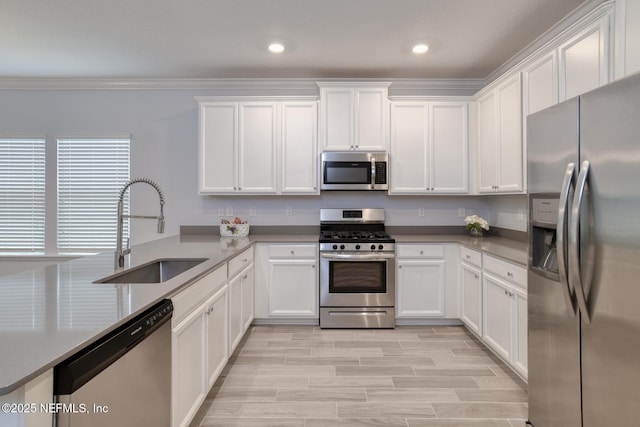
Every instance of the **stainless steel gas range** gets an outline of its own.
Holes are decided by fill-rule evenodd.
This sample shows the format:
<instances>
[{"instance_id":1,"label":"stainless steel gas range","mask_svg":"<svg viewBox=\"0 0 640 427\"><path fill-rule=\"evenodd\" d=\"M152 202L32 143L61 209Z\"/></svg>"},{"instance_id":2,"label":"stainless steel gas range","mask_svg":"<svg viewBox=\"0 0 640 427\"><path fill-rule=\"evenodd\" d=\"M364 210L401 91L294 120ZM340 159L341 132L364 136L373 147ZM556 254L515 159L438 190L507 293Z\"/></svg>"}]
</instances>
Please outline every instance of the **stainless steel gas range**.
<instances>
[{"instance_id":1,"label":"stainless steel gas range","mask_svg":"<svg viewBox=\"0 0 640 427\"><path fill-rule=\"evenodd\" d=\"M395 328L395 240L385 232L385 209L321 209L320 264L320 328Z\"/></svg>"}]
</instances>

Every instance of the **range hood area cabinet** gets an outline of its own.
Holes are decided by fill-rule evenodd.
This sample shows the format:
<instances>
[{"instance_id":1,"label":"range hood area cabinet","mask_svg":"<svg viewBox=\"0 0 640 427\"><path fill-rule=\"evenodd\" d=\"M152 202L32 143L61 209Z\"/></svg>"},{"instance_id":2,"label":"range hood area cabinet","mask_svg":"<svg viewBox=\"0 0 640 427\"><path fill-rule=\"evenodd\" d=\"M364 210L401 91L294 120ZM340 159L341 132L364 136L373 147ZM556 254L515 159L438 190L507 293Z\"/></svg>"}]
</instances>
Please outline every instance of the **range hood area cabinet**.
<instances>
[{"instance_id":1,"label":"range hood area cabinet","mask_svg":"<svg viewBox=\"0 0 640 427\"><path fill-rule=\"evenodd\" d=\"M394 98L391 102L390 177L390 194L465 194L469 192L468 155L468 108L470 99L460 100L435 101L419 100L411 96L409 99Z\"/></svg>"},{"instance_id":2,"label":"range hood area cabinet","mask_svg":"<svg viewBox=\"0 0 640 427\"><path fill-rule=\"evenodd\" d=\"M261 195L278 194L318 194L317 103L316 98L245 98L197 97L199 108L199 195L257 194Z\"/></svg>"},{"instance_id":3,"label":"range hood area cabinet","mask_svg":"<svg viewBox=\"0 0 640 427\"><path fill-rule=\"evenodd\" d=\"M388 151L389 133L389 112L388 89L391 82L318 82L320 97L320 121L319 132L322 151Z\"/></svg>"}]
</instances>

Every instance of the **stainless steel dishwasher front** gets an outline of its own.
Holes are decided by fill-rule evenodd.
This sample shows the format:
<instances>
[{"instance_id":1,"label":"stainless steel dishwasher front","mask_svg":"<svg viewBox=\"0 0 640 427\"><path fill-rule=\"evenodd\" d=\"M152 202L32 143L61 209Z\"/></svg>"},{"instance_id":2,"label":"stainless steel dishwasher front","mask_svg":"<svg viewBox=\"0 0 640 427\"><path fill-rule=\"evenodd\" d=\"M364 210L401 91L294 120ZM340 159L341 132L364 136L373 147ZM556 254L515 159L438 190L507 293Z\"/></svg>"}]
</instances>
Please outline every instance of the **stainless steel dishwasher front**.
<instances>
[{"instance_id":1,"label":"stainless steel dishwasher front","mask_svg":"<svg viewBox=\"0 0 640 427\"><path fill-rule=\"evenodd\" d=\"M164 300L82 351L54 367L54 387L56 415L54 427L170 426L171 388L171 319L173 306L170 300Z\"/></svg>"}]
</instances>

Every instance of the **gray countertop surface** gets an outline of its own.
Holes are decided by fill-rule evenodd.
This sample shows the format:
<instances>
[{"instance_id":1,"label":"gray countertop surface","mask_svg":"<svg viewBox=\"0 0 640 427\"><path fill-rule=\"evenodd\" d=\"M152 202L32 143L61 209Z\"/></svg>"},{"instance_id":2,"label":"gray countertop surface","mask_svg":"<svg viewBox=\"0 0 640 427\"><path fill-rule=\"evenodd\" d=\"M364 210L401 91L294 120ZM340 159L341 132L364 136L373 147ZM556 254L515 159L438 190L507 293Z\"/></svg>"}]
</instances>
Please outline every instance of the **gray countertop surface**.
<instances>
[{"instance_id":1,"label":"gray countertop surface","mask_svg":"<svg viewBox=\"0 0 640 427\"><path fill-rule=\"evenodd\" d=\"M114 253L109 252L65 262L0 278L0 381L0 396L9 393L110 332L161 300L170 297L253 244L262 242L285 243L318 243L318 234L257 234L242 238L221 238L216 235L185 234L173 236L134 246L125 268L131 268L159 258L208 258L205 262L161 284L93 284L96 280L114 274ZM474 239L461 235L394 235L398 243L459 243L526 266L526 243L494 237Z\"/></svg>"}]
</instances>

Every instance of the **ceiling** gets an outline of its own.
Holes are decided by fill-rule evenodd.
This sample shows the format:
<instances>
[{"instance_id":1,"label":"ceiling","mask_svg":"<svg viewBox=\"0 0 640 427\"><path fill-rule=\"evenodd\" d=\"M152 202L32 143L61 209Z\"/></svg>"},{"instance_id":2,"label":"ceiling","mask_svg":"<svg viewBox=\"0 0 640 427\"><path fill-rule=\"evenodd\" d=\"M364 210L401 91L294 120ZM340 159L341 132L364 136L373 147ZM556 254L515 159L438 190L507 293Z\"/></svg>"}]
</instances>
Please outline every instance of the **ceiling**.
<instances>
[{"instance_id":1,"label":"ceiling","mask_svg":"<svg viewBox=\"0 0 640 427\"><path fill-rule=\"evenodd\" d=\"M581 4L583 0L57 0L0 0L0 78L351 78L484 78ZM427 54L418 56L411 53L411 46L418 42L427 42L431 47ZM267 44L275 40L283 42L287 50L277 55L267 52Z\"/></svg>"}]
</instances>

